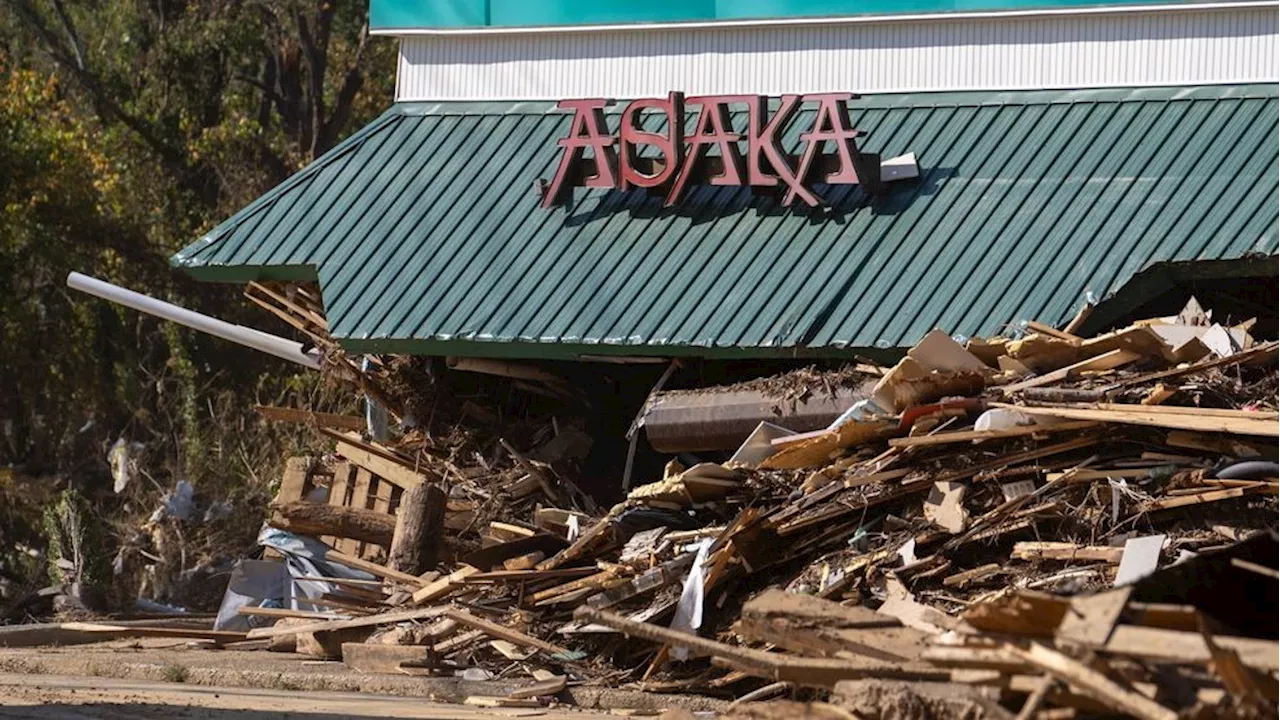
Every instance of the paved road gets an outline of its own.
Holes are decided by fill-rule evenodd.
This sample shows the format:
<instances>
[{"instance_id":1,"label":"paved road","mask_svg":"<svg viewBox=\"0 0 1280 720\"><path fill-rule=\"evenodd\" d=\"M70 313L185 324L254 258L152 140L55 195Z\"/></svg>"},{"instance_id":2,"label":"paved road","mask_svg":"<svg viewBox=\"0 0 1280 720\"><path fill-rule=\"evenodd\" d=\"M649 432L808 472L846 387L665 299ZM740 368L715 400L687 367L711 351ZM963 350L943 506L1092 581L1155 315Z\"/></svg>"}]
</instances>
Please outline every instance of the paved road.
<instances>
[{"instance_id":1,"label":"paved road","mask_svg":"<svg viewBox=\"0 0 1280 720\"><path fill-rule=\"evenodd\" d=\"M288 691L204 686L106 678L0 673L0 718L29 718L33 720L151 720L178 718L185 720L319 720L393 718L413 718L433 720L467 720L500 717L535 717L545 720L596 720L617 717L564 709L485 709L431 702L423 699L339 692Z\"/></svg>"}]
</instances>

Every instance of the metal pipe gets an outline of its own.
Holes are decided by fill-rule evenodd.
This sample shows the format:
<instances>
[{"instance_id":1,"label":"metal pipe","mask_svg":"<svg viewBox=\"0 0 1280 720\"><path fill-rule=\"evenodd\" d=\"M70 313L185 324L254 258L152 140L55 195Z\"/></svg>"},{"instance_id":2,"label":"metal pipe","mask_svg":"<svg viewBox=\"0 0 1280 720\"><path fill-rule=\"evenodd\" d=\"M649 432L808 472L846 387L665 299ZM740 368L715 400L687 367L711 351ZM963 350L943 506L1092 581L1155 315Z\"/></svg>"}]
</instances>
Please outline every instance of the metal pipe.
<instances>
[{"instance_id":1,"label":"metal pipe","mask_svg":"<svg viewBox=\"0 0 1280 720\"><path fill-rule=\"evenodd\" d=\"M320 369L320 363L315 353L303 353L301 343L253 329L227 322L169 303L72 271L68 276L67 283L69 287L134 309L161 318L288 360L312 369Z\"/></svg>"}]
</instances>

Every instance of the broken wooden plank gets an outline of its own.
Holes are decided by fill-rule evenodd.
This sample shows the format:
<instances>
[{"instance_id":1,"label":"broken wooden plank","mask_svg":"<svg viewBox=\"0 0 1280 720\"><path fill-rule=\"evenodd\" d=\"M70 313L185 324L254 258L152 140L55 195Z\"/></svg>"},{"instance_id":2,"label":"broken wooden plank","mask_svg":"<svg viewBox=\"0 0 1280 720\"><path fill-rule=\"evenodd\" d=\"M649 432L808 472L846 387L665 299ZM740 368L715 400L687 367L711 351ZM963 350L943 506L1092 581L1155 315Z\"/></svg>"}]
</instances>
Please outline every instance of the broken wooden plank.
<instances>
[{"instance_id":1,"label":"broken wooden plank","mask_svg":"<svg viewBox=\"0 0 1280 720\"><path fill-rule=\"evenodd\" d=\"M411 587L420 587L426 584L420 577L397 571L379 564L334 550L327 550L323 559L333 562L380 577L409 585Z\"/></svg>"},{"instance_id":2,"label":"broken wooden plank","mask_svg":"<svg viewBox=\"0 0 1280 720\"><path fill-rule=\"evenodd\" d=\"M462 585L467 578L480 572L477 568L465 565L452 573L435 580L415 591L412 597L413 602L420 604L433 601L443 597Z\"/></svg>"},{"instance_id":3,"label":"broken wooden plank","mask_svg":"<svg viewBox=\"0 0 1280 720\"><path fill-rule=\"evenodd\" d=\"M1023 390L1063 381L1084 372L1099 371L1114 369L1141 359L1141 354L1128 350L1117 348L1044 374L1022 381L1001 387L1002 392L1007 395Z\"/></svg>"},{"instance_id":4,"label":"broken wooden plank","mask_svg":"<svg viewBox=\"0 0 1280 720\"><path fill-rule=\"evenodd\" d=\"M1275 438L1280 436L1280 423L1270 419L1243 417L1224 417L1213 414L1191 414L1154 412L1150 406L1134 406L1135 410L1110 410L1009 405L1005 403L991 403L992 407L1010 408L1027 414L1056 417L1064 419L1120 423L1206 432L1218 432Z\"/></svg>"},{"instance_id":5,"label":"broken wooden plank","mask_svg":"<svg viewBox=\"0 0 1280 720\"><path fill-rule=\"evenodd\" d=\"M1069 421L1056 424L1034 425L1001 430L973 430L939 433L928 435L889 439L889 445L893 447L926 447L953 443L1012 438L1053 433L1081 430L1097 427L1100 423L1089 421Z\"/></svg>"},{"instance_id":6,"label":"broken wooden plank","mask_svg":"<svg viewBox=\"0 0 1280 720\"><path fill-rule=\"evenodd\" d=\"M1121 686L1102 673L1042 644L1033 642L1026 651L1011 645L1005 647L1007 651L1042 671L1047 673L1119 711L1144 720L1177 720L1178 713L1138 693Z\"/></svg>"},{"instance_id":7,"label":"broken wooden plank","mask_svg":"<svg viewBox=\"0 0 1280 720\"><path fill-rule=\"evenodd\" d=\"M296 610L285 608L275 608L246 606L238 609L238 614L246 616L253 616L279 618L291 618L321 620L336 620L345 619L344 616L332 613Z\"/></svg>"},{"instance_id":8,"label":"broken wooden plank","mask_svg":"<svg viewBox=\"0 0 1280 720\"><path fill-rule=\"evenodd\" d=\"M1055 638L1069 642L1092 646L1104 646L1125 609L1132 591L1132 587L1124 587L1089 595L1082 595L1071 598L1069 607L1055 633Z\"/></svg>"},{"instance_id":9,"label":"broken wooden plank","mask_svg":"<svg viewBox=\"0 0 1280 720\"><path fill-rule=\"evenodd\" d=\"M259 405L255 405L253 409L266 419L273 421L295 423L349 430L362 431L366 425L366 419L356 416L342 415L291 408Z\"/></svg>"},{"instance_id":10,"label":"broken wooden plank","mask_svg":"<svg viewBox=\"0 0 1280 720\"><path fill-rule=\"evenodd\" d=\"M1187 632L1122 624L1116 626L1106 644L1099 649L1108 653L1168 662L1195 664L1203 664L1212 659L1201 635L1197 632ZM1280 645L1276 641L1244 637L1217 635L1214 639L1218 645L1236 652L1245 664L1264 671L1274 671L1280 668Z\"/></svg>"},{"instance_id":11,"label":"broken wooden plank","mask_svg":"<svg viewBox=\"0 0 1280 720\"><path fill-rule=\"evenodd\" d=\"M1098 562L1119 563L1124 553L1124 548L1105 546L1083 546L1067 542L1017 542L1011 553L1011 558L1027 560L1089 561Z\"/></svg>"},{"instance_id":12,"label":"broken wooden plank","mask_svg":"<svg viewBox=\"0 0 1280 720\"><path fill-rule=\"evenodd\" d=\"M521 632L478 617L461 609L451 608L446 613L447 617L481 631L487 635L523 646L532 648L551 655L567 659L574 654L571 650L533 637Z\"/></svg>"},{"instance_id":13,"label":"broken wooden plank","mask_svg":"<svg viewBox=\"0 0 1280 720\"><path fill-rule=\"evenodd\" d=\"M305 625L280 628L273 627L251 629L247 635L249 639L266 638L289 634L327 632L356 628L373 627L401 622L429 619L444 616L450 608L446 607L431 607L384 613L343 620L323 621Z\"/></svg>"},{"instance_id":14,"label":"broken wooden plank","mask_svg":"<svg viewBox=\"0 0 1280 720\"><path fill-rule=\"evenodd\" d=\"M393 451L378 444L364 441L355 433L343 433L321 427L318 431L337 442L337 453L351 462L405 490L415 487L429 479L426 474L416 469L406 460Z\"/></svg>"},{"instance_id":15,"label":"broken wooden plank","mask_svg":"<svg viewBox=\"0 0 1280 720\"><path fill-rule=\"evenodd\" d=\"M1276 495L1280 490L1280 485L1269 482L1260 482L1249 486L1155 499L1139 505L1139 511L1147 512L1159 510L1165 510L1233 499L1255 495Z\"/></svg>"}]
</instances>

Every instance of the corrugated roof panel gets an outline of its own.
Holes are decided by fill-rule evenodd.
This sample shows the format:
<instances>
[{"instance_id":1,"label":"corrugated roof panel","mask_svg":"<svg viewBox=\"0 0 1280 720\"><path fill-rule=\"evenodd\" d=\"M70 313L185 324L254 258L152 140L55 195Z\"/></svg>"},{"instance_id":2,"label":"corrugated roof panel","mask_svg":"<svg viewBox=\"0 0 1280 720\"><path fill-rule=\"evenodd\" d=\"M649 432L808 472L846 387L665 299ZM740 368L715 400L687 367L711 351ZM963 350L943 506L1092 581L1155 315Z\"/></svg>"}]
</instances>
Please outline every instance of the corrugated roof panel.
<instances>
[{"instance_id":1,"label":"corrugated roof panel","mask_svg":"<svg viewBox=\"0 0 1280 720\"><path fill-rule=\"evenodd\" d=\"M887 95L862 98L850 108L854 126L864 130L863 150L888 157L915 152L922 178L891 185L888 194L870 198L857 187L818 187L831 206L823 211L780 207L777 199L742 188L694 187L675 209L643 193L577 189L567 207L543 210L534 185L552 176L569 118L546 103L401 104L173 258L198 277L245 280L279 276L278 268L316 268L334 337L358 350L556 357L585 353L759 356L909 345L934 326L964 335L989 334L1022 319L1060 322L1077 310L1087 290L1104 296L1150 263L1177 258L1225 258L1277 250L1277 91L1275 85L1218 87ZM794 149L813 112L805 109L785 134L784 144Z\"/></svg>"}]
</instances>

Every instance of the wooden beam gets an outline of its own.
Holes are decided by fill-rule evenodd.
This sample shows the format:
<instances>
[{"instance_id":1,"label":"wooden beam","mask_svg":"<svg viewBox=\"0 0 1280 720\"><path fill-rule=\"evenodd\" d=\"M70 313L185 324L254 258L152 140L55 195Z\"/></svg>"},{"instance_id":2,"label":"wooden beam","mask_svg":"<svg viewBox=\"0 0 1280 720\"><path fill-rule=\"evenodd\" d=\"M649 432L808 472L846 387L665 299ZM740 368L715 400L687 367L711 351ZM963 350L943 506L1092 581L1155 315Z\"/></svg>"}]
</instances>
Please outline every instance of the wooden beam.
<instances>
[{"instance_id":1,"label":"wooden beam","mask_svg":"<svg viewBox=\"0 0 1280 720\"><path fill-rule=\"evenodd\" d=\"M319 432L337 442L337 452L345 458L376 475L406 490L415 487L428 479L426 473L420 472L408 461L392 450L376 443L366 442L354 433L343 433L319 426Z\"/></svg>"},{"instance_id":2,"label":"wooden beam","mask_svg":"<svg viewBox=\"0 0 1280 720\"><path fill-rule=\"evenodd\" d=\"M364 418L283 407L255 405L254 409L267 420L336 428L359 431L365 429L366 423Z\"/></svg>"},{"instance_id":3,"label":"wooden beam","mask_svg":"<svg viewBox=\"0 0 1280 720\"><path fill-rule=\"evenodd\" d=\"M1219 432L1275 438L1280 436L1280 423L1270 419L1245 417L1223 417L1211 414L1198 413L1192 414L1178 414L1156 411L1150 406L1135 406L1134 410L1109 410L1054 407L1036 407L1012 405L1004 403L990 403L991 407L1012 409L1028 414L1062 418L1072 420L1082 420L1128 424L1207 432Z\"/></svg>"},{"instance_id":4,"label":"wooden beam","mask_svg":"<svg viewBox=\"0 0 1280 720\"><path fill-rule=\"evenodd\" d=\"M1005 647L1007 651L1023 660L1028 664L1067 683L1072 687L1119 711L1144 720L1177 720L1179 714L1140 694L1121 686L1102 673L1078 662L1057 651L1038 643L1032 643L1027 651L1010 645Z\"/></svg>"},{"instance_id":5,"label":"wooden beam","mask_svg":"<svg viewBox=\"0 0 1280 720\"><path fill-rule=\"evenodd\" d=\"M980 431L976 430L960 431L891 439L887 442L893 447L909 447L932 446L952 443L1011 438L1035 435L1088 429L1097 427L1100 423L1089 421L1068 421L1059 424L1026 426L1004 430L990 430Z\"/></svg>"},{"instance_id":6,"label":"wooden beam","mask_svg":"<svg viewBox=\"0 0 1280 720\"><path fill-rule=\"evenodd\" d=\"M1096 546L1085 546L1064 542L1017 542L1011 553L1011 558L1026 560L1086 561L1097 562L1119 563L1124 551L1124 547Z\"/></svg>"},{"instance_id":7,"label":"wooden beam","mask_svg":"<svg viewBox=\"0 0 1280 720\"><path fill-rule=\"evenodd\" d=\"M343 616L321 612L296 610L285 608L247 607L238 608L238 614L246 616L253 616L279 618L291 618L321 620L338 620L345 619Z\"/></svg>"},{"instance_id":8,"label":"wooden beam","mask_svg":"<svg viewBox=\"0 0 1280 720\"><path fill-rule=\"evenodd\" d=\"M1016 383L1004 386L1000 389L1006 395L1023 390L1066 380L1083 372L1110 370L1141 359L1141 355L1131 351L1117 348L1062 368Z\"/></svg>"},{"instance_id":9,"label":"wooden beam","mask_svg":"<svg viewBox=\"0 0 1280 720\"><path fill-rule=\"evenodd\" d=\"M431 607L384 613L349 619L326 621L303 625L282 627L257 628L249 631L248 639L267 638L290 634L325 632L382 625L441 617L448 611L449 607Z\"/></svg>"},{"instance_id":10,"label":"wooden beam","mask_svg":"<svg viewBox=\"0 0 1280 720\"><path fill-rule=\"evenodd\" d=\"M396 571L388 567L334 550L328 550L323 559L344 565L351 568L364 571L377 576L406 584L412 587L420 587L426 584L420 577Z\"/></svg>"},{"instance_id":11,"label":"wooden beam","mask_svg":"<svg viewBox=\"0 0 1280 720\"><path fill-rule=\"evenodd\" d=\"M419 604L436 600L445 596L464 583L468 577L479 573L478 569L465 564L463 567L448 575L427 583L413 594L413 601Z\"/></svg>"},{"instance_id":12,"label":"wooden beam","mask_svg":"<svg viewBox=\"0 0 1280 720\"><path fill-rule=\"evenodd\" d=\"M1273 495L1280 494L1280 486L1273 482L1260 482L1250 486L1239 487L1157 499L1142 504L1138 509L1145 512L1178 508L1244 497L1252 495Z\"/></svg>"},{"instance_id":13,"label":"wooden beam","mask_svg":"<svg viewBox=\"0 0 1280 720\"><path fill-rule=\"evenodd\" d=\"M447 611L447 617L481 631L490 636L543 652L552 655L557 655L568 659L573 653L569 649L538 639L518 631L478 617L464 610L454 608Z\"/></svg>"}]
</instances>

